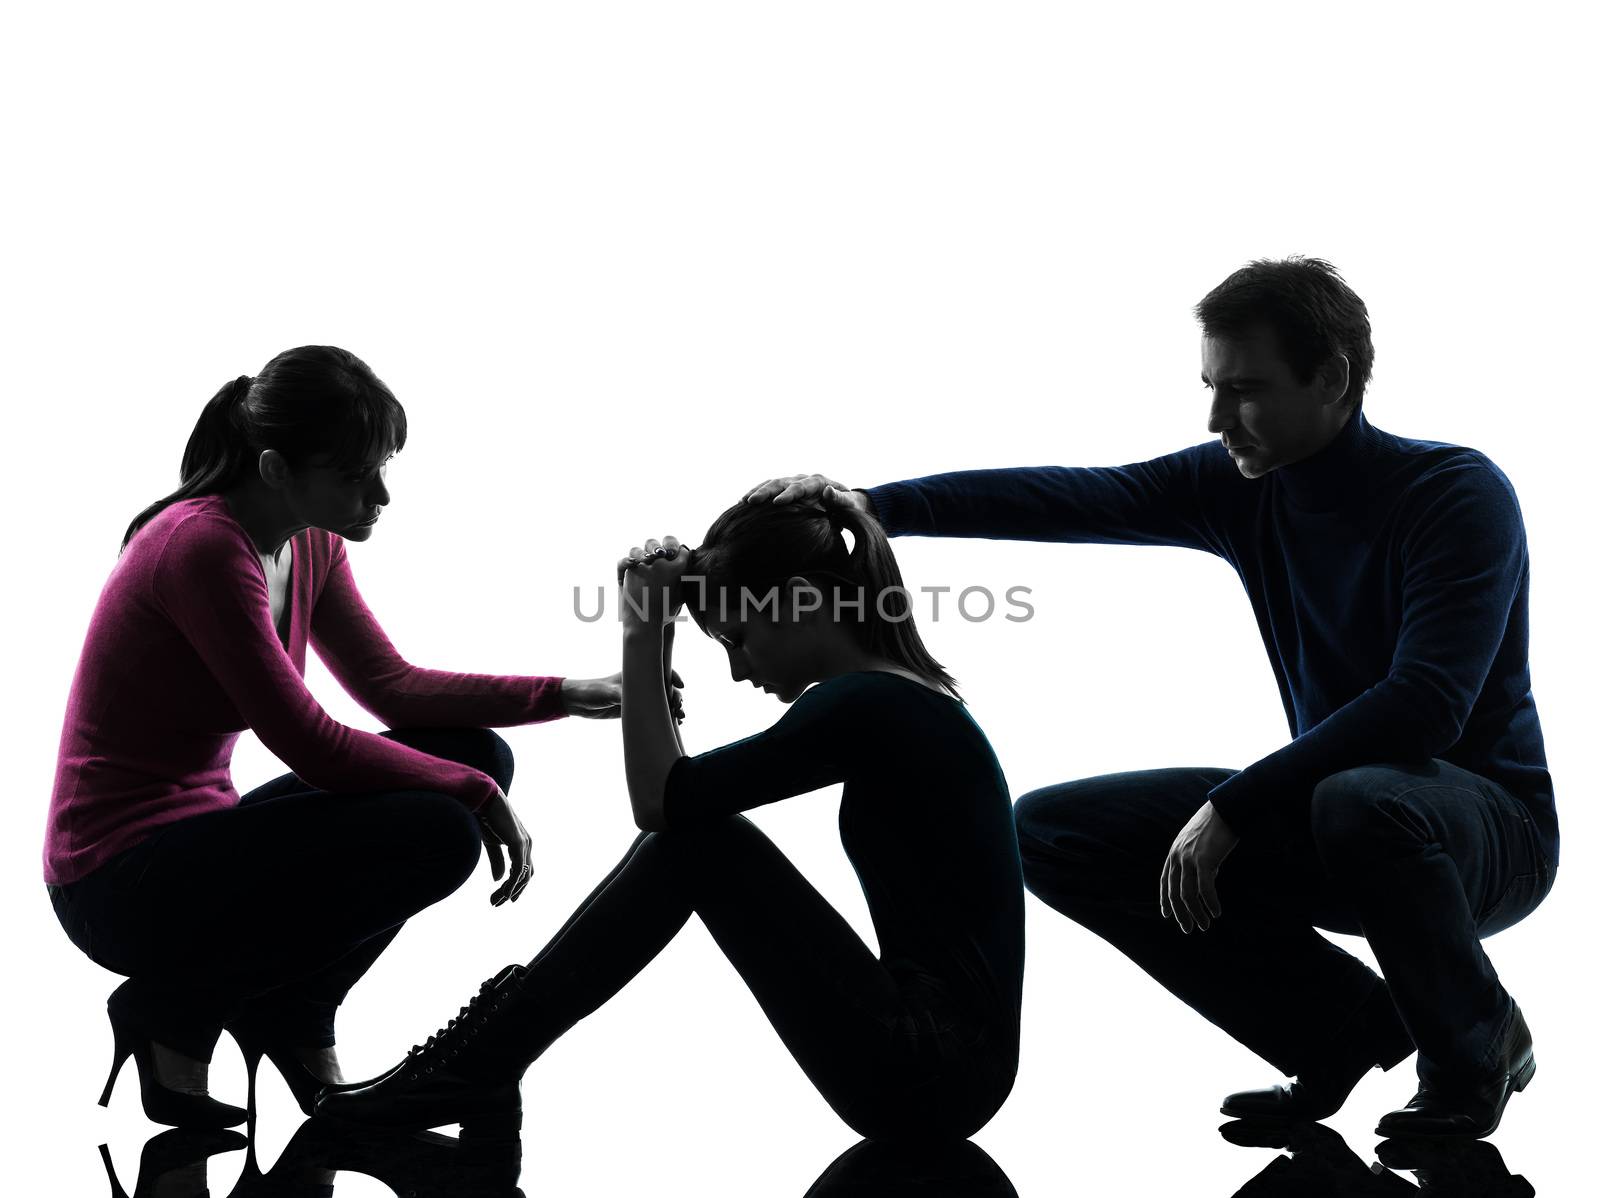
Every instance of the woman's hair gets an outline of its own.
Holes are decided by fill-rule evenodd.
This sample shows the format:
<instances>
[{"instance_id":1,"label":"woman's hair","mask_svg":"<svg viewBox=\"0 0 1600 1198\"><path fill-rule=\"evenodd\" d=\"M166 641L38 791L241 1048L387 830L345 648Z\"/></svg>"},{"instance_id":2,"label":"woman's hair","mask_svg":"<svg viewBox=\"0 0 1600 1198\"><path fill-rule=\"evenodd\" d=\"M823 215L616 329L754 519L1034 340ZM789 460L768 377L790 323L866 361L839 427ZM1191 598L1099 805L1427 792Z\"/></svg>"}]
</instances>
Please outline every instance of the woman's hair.
<instances>
[{"instance_id":1,"label":"woman's hair","mask_svg":"<svg viewBox=\"0 0 1600 1198\"><path fill-rule=\"evenodd\" d=\"M405 412L393 394L359 357L333 346L303 346L278 354L254 377L242 376L224 385L203 408L182 455L179 488L141 511L130 524L122 542L124 548L140 528L166 507L178 501L227 490L248 476L262 450L274 449L296 468L318 454L330 454L336 467L349 467L404 447L407 430Z\"/></svg>"},{"instance_id":2,"label":"woman's hair","mask_svg":"<svg viewBox=\"0 0 1600 1198\"><path fill-rule=\"evenodd\" d=\"M766 610L776 620L776 608L761 605L793 576L805 577L818 591L825 606L841 623L847 621L862 648L935 681L958 698L955 681L928 651L915 627L909 594L883 528L873 516L849 507L824 507L809 503L781 504L740 502L719 516L685 565L685 600L691 615L704 632L708 615L715 609L720 618ZM852 548L843 537L847 531L855 540Z\"/></svg>"}]
</instances>

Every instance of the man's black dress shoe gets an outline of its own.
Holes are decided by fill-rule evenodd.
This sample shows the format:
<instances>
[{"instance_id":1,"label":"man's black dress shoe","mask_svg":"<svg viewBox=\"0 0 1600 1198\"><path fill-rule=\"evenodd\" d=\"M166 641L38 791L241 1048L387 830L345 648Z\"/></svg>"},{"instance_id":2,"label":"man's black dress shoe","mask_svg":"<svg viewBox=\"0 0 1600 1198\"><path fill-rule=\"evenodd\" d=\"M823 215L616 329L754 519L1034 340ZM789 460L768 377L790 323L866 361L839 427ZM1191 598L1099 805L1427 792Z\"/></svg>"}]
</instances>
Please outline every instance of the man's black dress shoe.
<instances>
[{"instance_id":1,"label":"man's black dress shoe","mask_svg":"<svg viewBox=\"0 0 1600 1198\"><path fill-rule=\"evenodd\" d=\"M1371 1061L1307 1072L1288 1084L1238 1092L1228 1096L1220 1109L1222 1114L1236 1119L1280 1123L1320 1121L1336 1113L1359 1081L1374 1065Z\"/></svg>"},{"instance_id":2,"label":"man's black dress shoe","mask_svg":"<svg viewBox=\"0 0 1600 1198\"><path fill-rule=\"evenodd\" d=\"M1474 1082L1457 1083L1438 1079L1425 1080L1405 1108L1385 1115L1377 1124L1376 1135L1395 1138L1444 1136L1480 1138L1496 1131L1511 1093L1523 1091L1535 1072L1531 1035L1519 1008L1513 1002L1511 1023L1504 1041L1496 1070L1489 1078Z\"/></svg>"},{"instance_id":3,"label":"man's black dress shoe","mask_svg":"<svg viewBox=\"0 0 1600 1198\"><path fill-rule=\"evenodd\" d=\"M1380 985L1369 994L1337 1037L1324 1048L1321 1059L1308 1064L1290 1084L1231 1093L1224 1101L1220 1113L1237 1119L1278 1123L1316 1122L1336 1113L1365 1074L1374 1067L1392 1068L1414 1050L1385 987Z\"/></svg>"},{"instance_id":4,"label":"man's black dress shoe","mask_svg":"<svg viewBox=\"0 0 1600 1198\"><path fill-rule=\"evenodd\" d=\"M1331 1059L1307 1068L1289 1084L1238 1092L1227 1096L1220 1112L1235 1119L1279 1123L1317 1122L1336 1113L1365 1074L1375 1067L1389 1068L1410 1053L1408 1045L1405 1049L1389 1049L1381 1059L1374 1059L1371 1053L1349 1055L1342 1059Z\"/></svg>"}]
</instances>

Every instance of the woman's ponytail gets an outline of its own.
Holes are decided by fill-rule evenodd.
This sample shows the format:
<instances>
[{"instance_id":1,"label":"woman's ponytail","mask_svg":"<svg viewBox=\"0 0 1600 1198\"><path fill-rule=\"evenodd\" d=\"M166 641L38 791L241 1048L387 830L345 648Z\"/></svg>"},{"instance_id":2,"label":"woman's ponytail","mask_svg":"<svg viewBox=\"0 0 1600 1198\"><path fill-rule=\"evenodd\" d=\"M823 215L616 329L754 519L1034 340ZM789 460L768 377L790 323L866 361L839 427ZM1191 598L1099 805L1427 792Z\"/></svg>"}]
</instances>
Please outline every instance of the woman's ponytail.
<instances>
[{"instance_id":1,"label":"woman's ponytail","mask_svg":"<svg viewBox=\"0 0 1600 1198\"><path fill-rule=\"evenodd\" d=\"M850 505L828 505L825 509L829 526L837 537L848 531L855 543L848 547L849 573L865 591L860 620L864 644L869 651L934 680L958 698L955 680L929 652L916 628L912 612L912 602L884 528L874 516Z\"/></svg>"},{"instance_id":2,"label":"woman's ponytail","mask_svg":"<svg viewBox=\"0 0 1600 1198\"><path fill-rule=\"evenodd\" d=\"M123 549L142 526L174 502L220 491L236 480L248 455L248 444L237 427L237 413L254 380L251 376L240 376L222 387L204 407L187 442L181 461L179 488L141 511L128 526L122 544Z\"/></svg>"}]
</instances>

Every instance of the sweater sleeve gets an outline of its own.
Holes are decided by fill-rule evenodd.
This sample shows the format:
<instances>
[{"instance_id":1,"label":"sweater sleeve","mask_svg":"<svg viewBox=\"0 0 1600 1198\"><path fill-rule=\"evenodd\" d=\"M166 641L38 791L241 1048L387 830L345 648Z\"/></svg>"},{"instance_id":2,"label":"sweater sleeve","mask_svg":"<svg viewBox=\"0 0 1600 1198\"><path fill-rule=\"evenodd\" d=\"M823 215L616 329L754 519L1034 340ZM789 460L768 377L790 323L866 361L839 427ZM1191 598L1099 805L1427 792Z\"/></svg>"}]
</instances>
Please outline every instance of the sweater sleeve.
<instances>
[{"instance_id":1,"label":"sweater sleeve","mask_svg":"<svg viewBox=\"0 0 1600 1198\"><path fill-rule=\"evenodd\" d=\"M1238 835L1276 834L1291 803L1307 801L1317 782L1341 770L1389 761L1426 761L1445 753L1459 739L1502 642L1513 602L1529 571L1525 533L1514 491L1500 472L1479 462L1461 461L1413 487L1415 508L1401 537L1400 625L1391 664L1384 678L1282 748L1220 783L1208 795L1216 810Z\"/></svg>"},{"instance_id":2,"label":"sweater sleeve","mask_svg":"<svg viewBox=\"0 0 1600 1198\"><path fill-rule=\"evenodd\" d=\"M665 822L671 827L754 808L846 780L872 725L864 708L869 681L850 675L816 685L802 695L775 725L760 733L695 756L680 757L668 772L664 800Z\"/></svg>"},{"instance_id":3,"label":"sweater sleeve","mask_svg":"<svg viewBox=\"0 0 1600 1198\"><path fill-rule=\"evenodd\" d=\"M334 677L362 706L389 727L501 727L543 722L565 716L559 676L503 676L424 669L410 664L396 650L358 592L342 538L332 537L329 571L311 617L312 643Z\"/></svg>"},{"instance_id":4,"label":"sweater sleeve","mask_svg":"<svg viewBox=\"0 0 1600 1198\"><path fill-rule=\"evenodd\" d=\"M177 525L162 548L152 574L152 598L194 650L239 713L268 749L311 786L337 793L410 788L450 793L475 810L498 791L493 780L476 769L429 755L333 720L314 699L273 629L266 581L236 525L198 514Z\"/></svg>"},{"instance_id":5,"label":"sweater sleeve","mask_svg":"<svg viewBox=\"0 0 1600 1198\"><path fill-rule=\"evenodd\" d=\"M1221 542L1203 503L1210 469L1204 444L1146 461L1113 467L1025 467L957 471L886 484L867 491L879 519L890 535L918 535L1062 542L1179 546L1222 554Z\"/></svg>"}]
</instances>

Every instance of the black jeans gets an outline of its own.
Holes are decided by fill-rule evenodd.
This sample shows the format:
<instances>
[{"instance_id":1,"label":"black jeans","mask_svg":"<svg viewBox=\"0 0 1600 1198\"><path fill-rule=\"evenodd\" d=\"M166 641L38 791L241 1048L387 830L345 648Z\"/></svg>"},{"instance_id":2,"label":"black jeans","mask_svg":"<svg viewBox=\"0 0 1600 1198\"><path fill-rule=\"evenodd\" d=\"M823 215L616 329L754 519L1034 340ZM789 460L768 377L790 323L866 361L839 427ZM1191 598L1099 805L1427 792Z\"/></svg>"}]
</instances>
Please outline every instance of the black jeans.
<instances>
[{"instance_id":1,"label":"black jeans","mask_svg":"<svg viewBox=\"0 0 1600 1198\"><path fill-rule=\"evenodd\" d=\"M988 1122L1010 1092L1017 1067L1017 1041L1002 1022L951 1009L935 993L891 972L770 840L743 816L726 816L659 833L644 833L533 961L522 999L497 1037L494 1069L518 1073L569 1028L621 990L697 914L750 990L789 1051L824 1098L850 1127L872 1139L898 1141L964 1138ZM703 1058L713 1064L720 1047L707 1044Z\"/></svg>"},{"instance_id":2,"label":"black jeans","mask_svg":"<svg viewBox=\"0 0 1600 1198\"><path fill-rule=\"evenodd\" d=\"M336 795L315 789L288 773L242 796L238 806L176 821L71 885L49 887L56 913L71 940L99 965L127 977L107 1004L151 1039L207 1062L225 1021L245 1020L272 1041L310 1047L332 1046L335 1009L412 915L449 895L473 873L481 841L477 820L456 798L425 790ZM514 766L508 745L494 732L478 729L388 731L383 735L432 755L473 765L508 790Z\"/></svg>"},{"instance_id":3,"label":"black jeans","mask_svg":"<svg viewBox=\"0 0 1600 1198\"><path fill-rule=\"evenodd\" d=\"M1500 785L1437 759L1425 765L1375 765L1342 771L1319 782L1291 843L1271 845L1241 841L1223 863L1216 882L1222 914L1207 931L1185 934L1158 913L1158 879L1174 837L1230 770L1197 768L1120 773L1047 787L1022 797L1016 809L1026 885L1039 898L1112 943L1184 1002L1290 1076L1332 1051L1369 1052L1387 1067L1417 1048L1420 1072L1477 1079L1492 1068L1511 1013L1511 1003L1479 941L1521 920L1544 899L1554 877L1526 809ZM1365 936L1383 972L1383 979L1315 931L1319 928ZM1362 1027L1365 1043L1346 1043L1353 1015L1364 1006L1392 1013Z\"/></svg>"}]
</instances>

